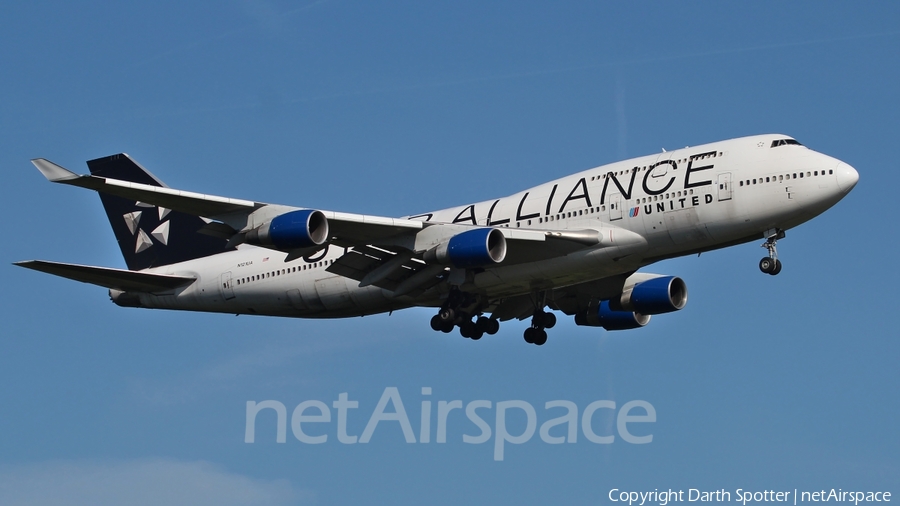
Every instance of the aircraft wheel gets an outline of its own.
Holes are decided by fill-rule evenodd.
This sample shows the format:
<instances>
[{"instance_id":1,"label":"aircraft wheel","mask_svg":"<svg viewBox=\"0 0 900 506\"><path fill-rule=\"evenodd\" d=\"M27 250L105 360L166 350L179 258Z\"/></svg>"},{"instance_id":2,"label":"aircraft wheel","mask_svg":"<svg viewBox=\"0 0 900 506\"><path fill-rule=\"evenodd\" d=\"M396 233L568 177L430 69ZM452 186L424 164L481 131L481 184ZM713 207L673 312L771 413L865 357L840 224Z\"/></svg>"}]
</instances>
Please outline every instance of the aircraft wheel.
<instances>
[{"instance_id":1,"label":"aircraft wheel","mask_svg":"<svg viewBox=\"0 0 900 506\"><path fill-rule=\"evenodd\" d=\"M477 332L475 326L475 324L470 321L467 321L460 324L459 329L460 327L460 333L463 337L468 338L472 338Z\"/></svg>"},{"instance_id":2,"label":"aircraft wheel","mask_svg":"<svg viewBox=\"0 0 900 506\"><path fill-rule=\"evenodd\" d=\"M486 332L489 324L489 319L479 315L475 322L475 329L481 332Z\"/></svg>"},{"instance_id":3,"label":"aircraft wheel","mask_svg":"<svg viewBox=\"0 0 900 506\"><path fill-rule=\"evenodd\" d=\"M438 314L438 315L444 323L451 322L455 319L456 315L454 310L450 308L441 309Z\"/></svg>"},{"instance_id":4,"label":"aircraft wheel","mask_svg":"<svg viewBox=\"0 0 900 506\"><path fill-rule=\"evenodd\" d=\"M494 335L499 331L500 325L499 321L495 319L488 319L487 326L485 332L490 335Z\"/></svg>"},{"instance_id":5,"label":"aircraft wheel","mask_svg":"<svg viewBox=\"0 0 900 506\"><path fill-rule=\"evenodd\" d=\"M450 333L454 329L454 325L451 323L444 323L440 330L441 332L446 333Z\"/></svg>"},{"instance_id":6,"label":"aircraft wheel","mask_svg":"<svg viewBox=\"0 0 900 506\"><path fill-rule=\"evenodd\" d=\"M547 329L553 328L557 322L556 315L551 312L544 312L542 319L543 327Z\"/></svg>"},{"instance_id":7,"label":"aircraft wheel","mask_svg":"<svg viewBox=\"0 0 900 506\"><path fill-rule=\"evenodd\" d=\"M535 337L536 329L532 327L528 327L524 332L524 339L527 343L532 344L536 343L535 342Z\"/></svg>"},{"instance_id":8,"label":"aircraft wheel","mask_svg":"<svg viewBox=\"0 0 900 506\"><path fill-rule=\"evenodd\" d=\"M547 334L545 330L541 329L535 329L535 333L534 342L535 345L541 346L547 342Z\"/></svg>"},{"instance_id":9,"label":"aircraft wheel","mask_svg":"<svg viewBox=\"0 0 900 506\"><path fill-rule=\"evenodd\" d=\"M773 271L776 265L775 261L769 257L765 257L760 260L759 265L759 269L764 273L771 274Z\"/></svg>"},{"instance_id":10,"label":"aircraft wheel","mask_svg":"<svg viewBox=\"0 0 900 506\"><path fill-rule=\"evenodd\" d=\"M476 330L475 330L472 335L468 336L473 340L480 340L484 333L482 331Z\"/></svg>"},{"instance_id":11,"label":"aircraft wheel","mask_svg":"<svg viewBox=\"0 0 900 506\"><path fill-rule=\"evenodd\" d=\"M431 318L430 324L431 328L435 331L441 331L443 327L444 324L442 320L439 315L436 315Z\"/></svg>"},{"instance_id":12,"label":"aircraft wheel","mask_svg":"<svg viewBox=\"0 0 900 506\"><path fill-rule=\"evenodd\" d=\"M782 263L777 258L775 261L773 270L769 273L772 275L776 275L780 273L782 269Z\"/></svg>"}]
</instances>

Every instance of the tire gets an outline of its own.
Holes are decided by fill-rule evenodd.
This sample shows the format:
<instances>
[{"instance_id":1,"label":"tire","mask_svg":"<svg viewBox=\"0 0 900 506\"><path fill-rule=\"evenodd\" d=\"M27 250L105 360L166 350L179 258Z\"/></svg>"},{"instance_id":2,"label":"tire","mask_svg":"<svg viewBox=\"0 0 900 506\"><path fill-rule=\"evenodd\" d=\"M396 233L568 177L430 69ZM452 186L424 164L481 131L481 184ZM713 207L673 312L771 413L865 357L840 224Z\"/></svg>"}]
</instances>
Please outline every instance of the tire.
<instances>
[{"instance_id":1,"label":"tire","mask_svg":"<svg viewBox=\"0 0 900 506\"><path fill-rule=\"evenodd\" d=\"M556 315L550 312L545 312L542 318L544 328L549 329L553 328L556 325L557 321Z\"/></svg>"},{"instance_id":2,"label":"tire","mask_svg":"<svg viewBox=\"0 0 900 506\"><path fill-rule=\"evenodd\" d=\"M495 319L489 319L488 322L487 327L485 331L488 335L494 335L499 331L500 325L499 321Z\"/></svg>"},{"instance_id":3,"label":"tire","mask_svg":"<svg viewBox=\"0 0 900 506\"><path fill-rule=\"evenodd\" d=\"M441 331L444 323L440 317L439 315L436 315L431 318L430 324L431 328L435 331Z\"/></svg>"},{"instance_id":4,"label":"tire","mask_svg":"<svg viewBox=\"0 0 900 506\"><path fill-rule=\"evenodd\" d=\"M534 341L535 345L541 346L547 342L547 334L545 330L541 329L536 329Z\"/></svg>"},{"instance_id":5,"label":"tire","mask_svg":"<svg viewBox=\"0 0 900 506\"><path fill-rule=\"evenodd\" d=\"M524 339L527 343L532 344L536 343L534 341L536 329L532 327L528 327L524 332Z\"/></svg>"},{"instance_id":6,"label":"tire","mask_svg":"<svg viewBox=\"0 0 900 506\"><path fill-rule=\"evenodd\" d=\"M481 331L476 330L470 337L470 339L474 340L478 341L477 340L481 339L484 333Z\"/></svg>"},{"instance_id":7,"label":"tire","mask_svg":"<svg viewBox=\"0 0 900 506\"><path fill-rule=\"evenodd\" d=\"M760 260L759 265L759 269L764 273L771 274L776 265L771 258L765 257Z\"/></svg>"},{"instance_id":8,"label":"tire","mask_svg":"<svg viewBox=\"0 0 900 506\"><path fill-rule=\"evenodd\" d=\"M490 319L480 316L475 320L475 329L478 331L483 333L487 331L489 324Z\"/></svg>"},{"instance_id":9,"label":"tire","mask_svg":"<svg viewBox=\"0 0 900 506\"><path fill-rule=\"evenodd\" d=\"M780 273L782 269L782 264L779 259L778 261L776 258L773 270L769 273L772 275L776 275Z\"/></svg>"},{"instance_id":10,"label":"tire","mask_svg":"<svg viewBox=\"0 0 900 506\"><path fill-rule=\"evenodd\" d=\"M454 325L451 323L444 323L440 330L444 333L450 333L454 329Z\"/></svg>"}]
</instances>

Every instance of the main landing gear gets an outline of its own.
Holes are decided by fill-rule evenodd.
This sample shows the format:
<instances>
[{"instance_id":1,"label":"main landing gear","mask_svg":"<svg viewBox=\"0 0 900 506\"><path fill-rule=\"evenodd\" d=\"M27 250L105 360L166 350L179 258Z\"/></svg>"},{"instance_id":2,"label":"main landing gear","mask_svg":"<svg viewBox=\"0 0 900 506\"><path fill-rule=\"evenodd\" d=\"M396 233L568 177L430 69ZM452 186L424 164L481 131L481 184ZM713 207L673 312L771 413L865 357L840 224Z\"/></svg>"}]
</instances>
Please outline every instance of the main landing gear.
<instances>
[{"instance_id":1,"label":"main landing gear","mask_svg":"<svg viewBox=\"0 0 900 506\"><path fill-rule=\"evenodd\" d=\"M492 335L498 333L500 324L498 320L481 316L477 301L468 295L460 292L453 292L439 312L431 320L430 325L433 330L449 333L458 325L462 337L478 340L485 334ZM473 316L478 315L473 322Z\"/></svg>"},{"instance_id":2,"label":"main landing gear","mask_svg":"<svg viewBox=\"0 0 900 506\"><path fill-rule=\"evenodd\" d=\"M557 320L555 315L550 312L544 312L542 308L536 311L532 319L532 325L524 331L524 340L528 343L540 346L546 343L547 339L547 334L546 330L555 326Z\"/></svg>"},{"instance_id":3,"label":"main landing gear","mask_svg":"<svg viewBox=\"0 0 900 506\"><path fill-rule=\"evenodd\" d=\"M499 331L500 324L496 319L479 316L473 321L471 316L457 316L456 310L449 308L443 308L437 315L433 316L430 323L433 330L449 333L458 325L460 333L463 337L478 340L485 334L493 335Z\"/></svg>"},{"instance_id":4,"label":"main landing gear","mask_svg":"<svg viewBox=\"0 0 900 506\"><path fill-rule=\"evenodd\" d=\"M777 240L785 237L785 232L779 229L775 229L771 231L767 231L766 235L767 240L761 245L768 250L768 256L761 259L759 263L760 270L764 273L772 275L776 275L782 271L782 263L778 259L776 246Z\"/></svg>"}]
</instances>

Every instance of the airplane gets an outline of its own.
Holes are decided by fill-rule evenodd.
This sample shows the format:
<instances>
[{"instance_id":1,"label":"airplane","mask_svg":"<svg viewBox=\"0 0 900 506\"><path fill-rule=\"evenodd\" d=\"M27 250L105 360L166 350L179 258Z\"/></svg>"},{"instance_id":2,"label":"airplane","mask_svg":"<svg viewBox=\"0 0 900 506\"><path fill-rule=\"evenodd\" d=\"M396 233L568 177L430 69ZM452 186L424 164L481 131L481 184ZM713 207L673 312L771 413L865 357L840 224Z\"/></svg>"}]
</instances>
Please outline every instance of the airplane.
<instances>
[{"instance_id":1,"label":"airplane","mask_svg":"<svg viewBox=\"0 0 900 506\"><path fill-rule=\"evenodd\" d=\"M497 199L398 218L363 215L295 207L181 191L170 188L124 153L87 161L91 175L78 175L43 158L31 161L49 181L98 191L128 270L36 260L15 263L20 266L107 288L111 299L118 306L306 318L333 318L371 315L417 306L438 308L430 323L433 330L448 333L457 328L462 336L473 340L498 332L501 321L532 319L523 337L530 344L543 345L557 319L552 310L574 317L575 324L617 331L645 327L652 316L680 310L687 304L687 285L680 277L638 271L660 260L709 251L762 239L768 254L758 262L761 272L776 276L783 268L775 246L786 232L828 210L854 188L860 175L849 164L812 150L787 135L767 134L733 139L649 155L593 168Z\"/></svg>"}]
</instances>

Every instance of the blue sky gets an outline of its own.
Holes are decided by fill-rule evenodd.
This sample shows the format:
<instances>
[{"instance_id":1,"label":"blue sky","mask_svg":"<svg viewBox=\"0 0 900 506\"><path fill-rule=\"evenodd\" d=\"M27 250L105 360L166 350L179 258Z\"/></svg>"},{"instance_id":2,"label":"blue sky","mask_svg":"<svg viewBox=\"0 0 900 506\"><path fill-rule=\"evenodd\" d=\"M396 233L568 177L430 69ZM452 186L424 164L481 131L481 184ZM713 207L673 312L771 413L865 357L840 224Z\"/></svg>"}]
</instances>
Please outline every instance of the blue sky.
<instances>
[{"instance_id":1,"label":"blue sky","mask_svg":"<svg viewBox=\"0 0 900 506\"><path fill-rule=\"evenodd\" d=\"M900 7L895 3L606 3L358 2L336 0L310 3L233 1L203 4L13 3L0 8L0 162L7 180L0 203L9 224L2 248L0 367L0 502L7 504L394 504L526 503L606 504L609 489L851 489L900 491L898 333L893 322L898 300L895 149L900 123ZM97 196L93 192L47 184L27 160L41 156L83 173L85 160L125 151L174 188L339 211L399 216L506 195L550 179L627 157L746 135L780 132L857 167L861 183L841 203L778 242L785 270L777 277L761 275L755 265L764 252L756 243L661 263L646 270L682 276L690 287L689 305L634 332L610 333L561 320L544 347L527 346L520 337L525 323L506 323L499 334L475 342L429 330L431 310L415 309L362 319L314 321L124 309L110 304L105 290L16 268L10 262L32 258L125 267ZM504 461L494 461L494 441L466 445L461 437L479 432L458 410L451 415L445 444L408 444L397 422L381 422L369 444L338 443L335 424L310 425L309 433L330 434L324 445L275 441L274 416L259 418L255 444L244 443L246 401L278 400L290 411L304 400L335 401L343 391L360 404L348 421L348 432L359 435L387 387L397 387L417 435L422 387L432 387L431 401L523 400L536 408L538 424L561 413L543 409L546 401L570 400L582 410L595 400L649 401L658 419L633 431L654 436L650 444L576 442L551 446L536 436L522 445L506 444ZM615 419L605 414L595 419L594 430L615 435ZM525 414L510 409L510 434L525 429Z\"/></svg>"}]
</instances>

